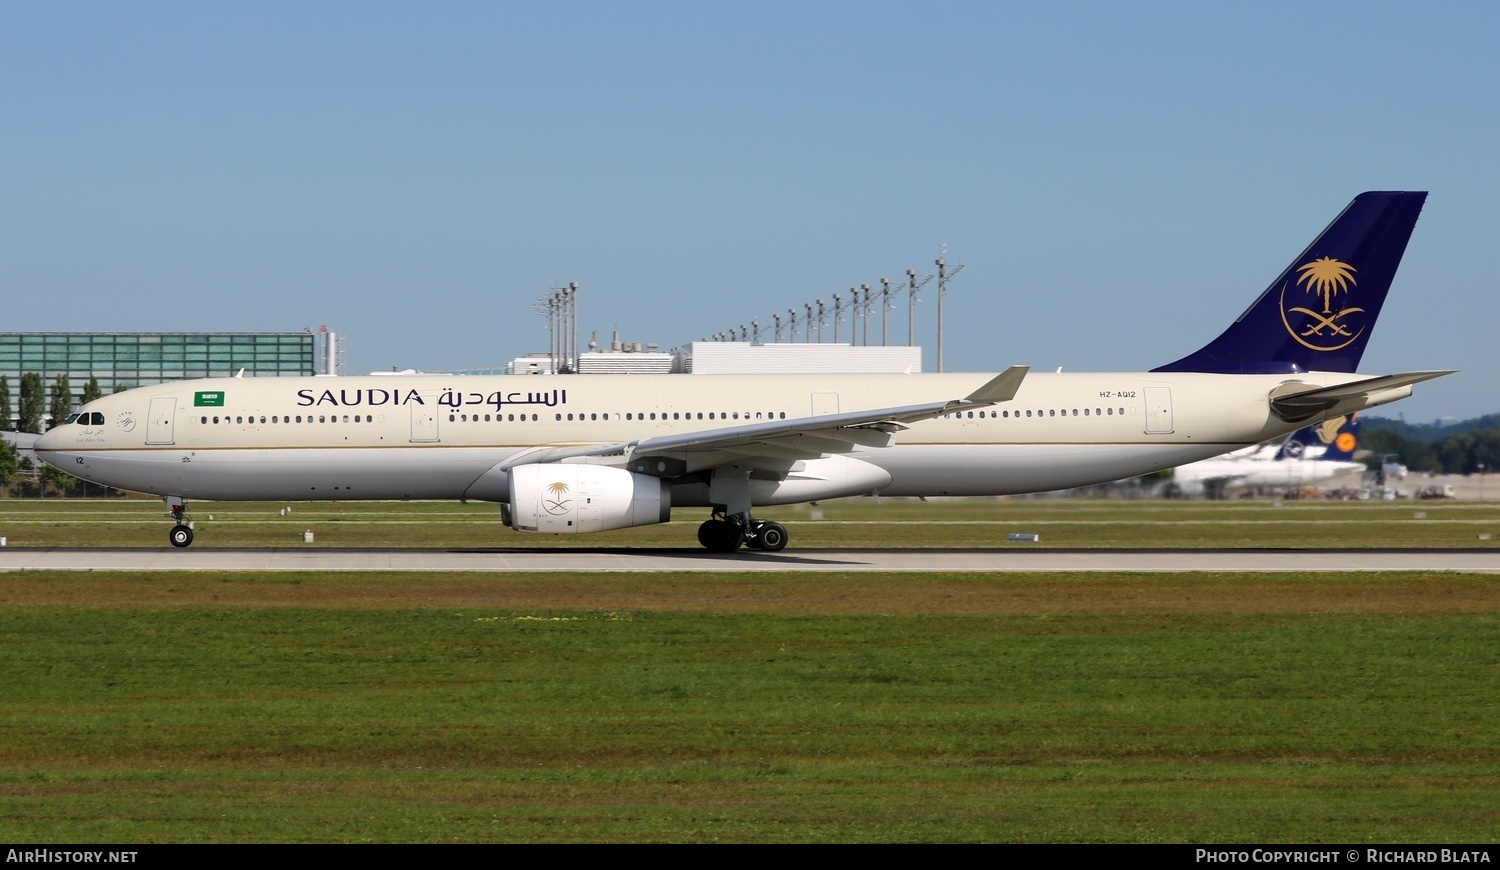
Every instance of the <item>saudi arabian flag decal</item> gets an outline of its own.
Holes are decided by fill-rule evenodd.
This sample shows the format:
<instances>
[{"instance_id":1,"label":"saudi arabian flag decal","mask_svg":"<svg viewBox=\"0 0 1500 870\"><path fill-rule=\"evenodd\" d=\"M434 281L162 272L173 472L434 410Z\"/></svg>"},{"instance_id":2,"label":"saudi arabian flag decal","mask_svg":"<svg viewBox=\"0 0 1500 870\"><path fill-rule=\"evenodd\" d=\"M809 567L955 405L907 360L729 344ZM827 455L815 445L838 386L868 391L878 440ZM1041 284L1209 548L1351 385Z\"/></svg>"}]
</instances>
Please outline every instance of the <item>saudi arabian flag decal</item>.
<instances>
[{"instance_id":1,"label":"saudi arabian flag decal","mask_svg":"<svg viewBox=\"0 0 1500 870\"><path fill-rule=\"evenodd\" d=\"M223 391L199 391L194 393L194 407L223 407L225 395Z\"/></svg>"}]
</instances>

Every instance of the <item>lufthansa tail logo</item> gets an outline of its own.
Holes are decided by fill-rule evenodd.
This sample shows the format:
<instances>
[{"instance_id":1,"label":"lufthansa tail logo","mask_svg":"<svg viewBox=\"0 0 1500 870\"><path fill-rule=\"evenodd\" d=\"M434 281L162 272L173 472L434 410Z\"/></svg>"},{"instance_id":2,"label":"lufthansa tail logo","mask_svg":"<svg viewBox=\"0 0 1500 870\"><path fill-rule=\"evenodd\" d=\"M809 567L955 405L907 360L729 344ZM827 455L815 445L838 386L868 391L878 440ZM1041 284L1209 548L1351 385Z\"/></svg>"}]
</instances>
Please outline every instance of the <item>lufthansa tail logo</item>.
<instances>
[{"instance_id":1,"label":"lufthansa tail logo","mask_svg":"<svg viewBox=\"0 0 1500 870\"><path fill-rule=\"evenodd\" d=\"M1346 263L1326 256L1297 267L1298 277L1293 287L1284 283L1281 295L1281 310L1283 322L1289 334L1302 345L1316 351L1335 351L1346 347L1360 337L1366 326L1363 317L1364 308L1351 306L1335 309L1340 293L1347 297L1357 285L1354 275L1356 268ZM1296 303L1302 301L1301 297L1287 298L1288 289L1300 288L1306 293L1315 296L1310 306ZM1322 311L1316 310L1320 301Z\"/></svg>"},{"instance_id":2,"label":"lufthansa tail logo","mask_svg":"<svg viewBox=\"0 0 1500 870\"><path fill-rule=\"evenodd\" d=\"M561 515L567 513L570 509L571 499L565 498L570 488L564 482L554 482L547 487L548 495L543 495L542 506L550 515Z\"/></svg>"},{"instance_id":3,"label":"lufthansa tail logo","mask_svg":"<svg viewBox=\"0 0 1500 870\"><path fill-rule=\"evenodd\" d=\"M1351 419L1348 415L1333 418L1324 422L1317 430L1318 439L1323 443L1331 445L1336 449L1345 453L1352 453L1357 446L1356 436L1351 431L1341 431Z\"/></svg>"},{"instance_id":4,"label":"lufthansa tail logo","mask_svg":"<svg viewBox=\"0 0 1500 870\"><path fill-rule=\"evenodd\" d=\"M1341 430L1350 419L1346 414L1325 421L1317 427L1316 432L1319 441L1325 445L1333 443Z\"/></svg>"}]
</instances>

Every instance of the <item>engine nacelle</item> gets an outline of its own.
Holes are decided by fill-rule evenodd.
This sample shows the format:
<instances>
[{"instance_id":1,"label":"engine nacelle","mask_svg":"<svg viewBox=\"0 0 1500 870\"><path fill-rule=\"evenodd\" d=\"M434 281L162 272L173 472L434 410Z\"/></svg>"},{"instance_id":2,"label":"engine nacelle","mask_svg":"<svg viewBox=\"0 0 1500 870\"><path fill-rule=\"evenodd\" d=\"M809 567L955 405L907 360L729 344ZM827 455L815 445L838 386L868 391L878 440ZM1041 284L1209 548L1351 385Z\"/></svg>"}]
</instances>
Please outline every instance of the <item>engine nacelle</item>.
<instances>
[{"instance_id":1,"label":"engine nacelle","mask_svg":"<svg viewBox=\"0 0 1500 870\"><path fill-rule=\"evenodd\" d=\"M562 534L589 533L668 522L671 508L670 488L663 479L629 472L622 469L588 464L552 463L522 465L509 469L509 525L519 531Z\"/></svg>"}]
</instances>

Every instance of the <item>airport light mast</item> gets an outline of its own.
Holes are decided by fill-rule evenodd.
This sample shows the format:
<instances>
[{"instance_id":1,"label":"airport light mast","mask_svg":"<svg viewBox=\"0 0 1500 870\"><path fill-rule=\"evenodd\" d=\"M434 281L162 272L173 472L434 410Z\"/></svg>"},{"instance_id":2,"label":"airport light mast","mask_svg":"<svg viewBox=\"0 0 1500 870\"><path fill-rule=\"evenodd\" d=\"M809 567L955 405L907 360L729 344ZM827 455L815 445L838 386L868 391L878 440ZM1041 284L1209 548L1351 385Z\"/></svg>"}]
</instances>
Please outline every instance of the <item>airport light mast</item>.
<instances>
[{"instance_id":1,"label":"airport light mast","mask_svg":"<svg viewBox=\"0 0 1500 870\"><path fill-rule=\"evenodd\" d=\"M882 346L888 346L889 342L888 335L888 313L891 309L890 300L890 280L883 276L880 280L882 285L881 297L882 303Z\"/></svg>"},{"instance_id":2,"label":"airport light mast","mask_svg":"<svg viewBox=\"0 0 1500 870\"><path fill-rule=\"evenodd\" d=\"M939 297L938 305L937 372L944 372L944 300L947 290L947 283L965 268L962 263L950 271L946 271L946 246L944 245L940 255L934 263L938 268Z\"/></svg>"},{"instance_id":3,"label":"airport light mast","mask_svg":"<svg viewBox=\"0 0 1500 870\"><path fill-rule=\"evenodd\" d=\"M571 357L570 370L573 374L578 372L578 340L577 293L578 286L577 282L570 282L567 289L568 295L569 318L571 329Z\"/></svg>"},{"instance_id":4,"label":"airport light mast","mask_svg":"<svg viewBox=\"0 0 1500 870\"><path fill-rule=\"evenodd\" d=\"M549 342L549 363L551 373L572 373L577 371L577 317L576 304L577 282L570 282L567 286L551 288L533 303L533 309L548 318Z\"/></svg>"},{"instance_id":5,"label":"airport light mast","mask_svg":"<svg viewBox=\"0 0 1500 870\"><path fill-rule=\"evenodd\" d=\"M916 295L918 290L932 279L932 275L921 276L920 281L914 269L907 269L909 297L909 314L908 347L915 346L914 335L915 313L915 305L919 300Z\"/></svg>"},{"instance_id":6,"label":"airport light mast","mask_svg":"<svg viewBox=\"0 0 1500 870\"><path fill-rule=\"evenodd\" d=\"M864 291L864 334L859 339L859 343L866 347L870 347L870 285L866 284L861 284L858 289Z\"/></svg>"}]
</instances>

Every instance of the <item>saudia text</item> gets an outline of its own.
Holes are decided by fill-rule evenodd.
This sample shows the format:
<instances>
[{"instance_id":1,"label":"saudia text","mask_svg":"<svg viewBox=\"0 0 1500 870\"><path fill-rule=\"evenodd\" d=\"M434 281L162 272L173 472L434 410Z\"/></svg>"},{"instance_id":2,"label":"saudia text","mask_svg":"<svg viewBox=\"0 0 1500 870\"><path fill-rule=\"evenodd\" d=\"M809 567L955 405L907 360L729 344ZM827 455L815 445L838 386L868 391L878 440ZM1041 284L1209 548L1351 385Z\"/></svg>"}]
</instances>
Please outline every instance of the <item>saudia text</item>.
<instances>
[{"instance_id":1,"label":"saudia text","mask_svg":"<svg viewBox=\"0 0 1500 870\"><path fill-rule=\"evenodd\" d=\"M485 393L477 391L444 390L435 397L424 397L414 389L407 390L371 388L367 389L341 390L325 389L320 393L306 388L297 392L299 406L325 406L346 407L415 404L426 405L430 400L441 406L457 408L475 406L489 406L498 409L506 406L527 405L559 406L567 403L566 390L522 392L518 391Z\"/></svg>"}]
</instances>

